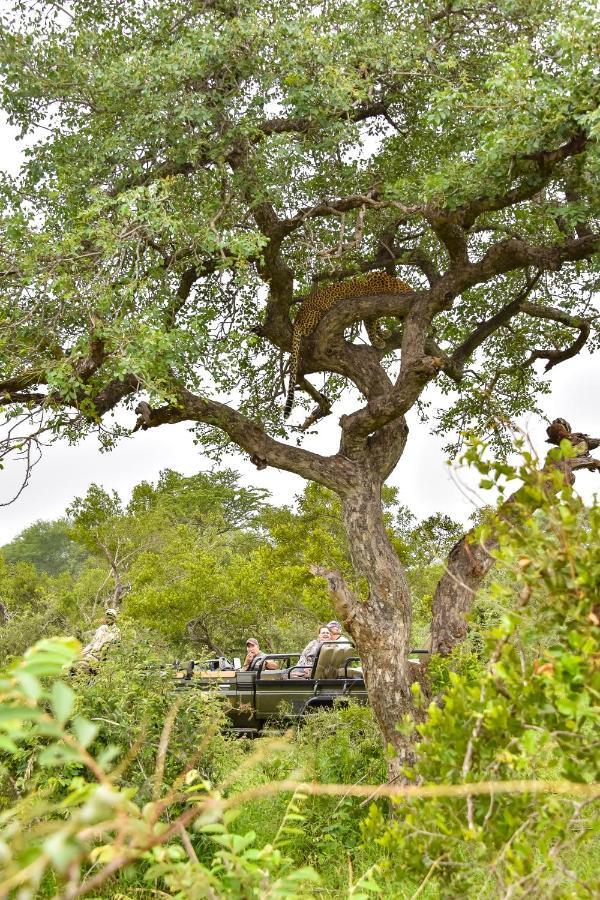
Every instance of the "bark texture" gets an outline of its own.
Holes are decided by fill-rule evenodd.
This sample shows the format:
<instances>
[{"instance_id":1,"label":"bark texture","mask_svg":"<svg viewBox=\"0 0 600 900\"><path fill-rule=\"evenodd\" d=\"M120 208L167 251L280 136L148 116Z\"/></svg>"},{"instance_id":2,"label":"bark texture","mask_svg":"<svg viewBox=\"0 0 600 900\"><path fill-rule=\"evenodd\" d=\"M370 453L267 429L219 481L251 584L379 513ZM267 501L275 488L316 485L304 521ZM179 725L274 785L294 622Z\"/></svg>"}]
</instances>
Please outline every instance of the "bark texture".
<instances>
[{"instance_id":1,"label":"bark texture","mask_svg":"<svg viewBox=\"0 0 600 900\"><path fill-rule=\"evenodd\" d=\"M465 639L467 632L467 620L477 593L487 575L495 564L493 552L498 545L498 527L485 542L477 539L476 528L465 534L450 552L445 571L437 585L432 605L432 620L429 649L434 653L448 655L456 645ZM548 497L555 488L554 482L546 476L552 470L560 469L567 484L574 484L576 470L600 471L600 461L590 455L589 450L599 446L600 441L585 434L573 432L569 423L562 419L555 419L547 430L549 437L548 442L557 445L563 440L569 440L578 456L558 462L551 459L547 459L540 474L543 491ZM520 490L506 500L499 509L495 519L497 526L519 520L520 514ZM532 510L529 498L528 511Z\"/></svg>"},{"instance_id":2,"label":"bark texture","mask_svg":"<svg viewBox=\"0 0 600 900\"><path fill-rule=\"evenodd\" d=\"M410 592L403 567L390 542L384 527L379 482L366 479L355 490L342 499L343 517L354 569L368 583L368 598L362 603L352 592L338 573L315 567L312 572L327 577L339 617L354 641L362 663L369 698L385 742L396 750L396 766L412 761L411 749L396 729L396 725L411 706L410 686L412 679L407 657L409 651L412 613Z\"/></svg>"}]
</instances>

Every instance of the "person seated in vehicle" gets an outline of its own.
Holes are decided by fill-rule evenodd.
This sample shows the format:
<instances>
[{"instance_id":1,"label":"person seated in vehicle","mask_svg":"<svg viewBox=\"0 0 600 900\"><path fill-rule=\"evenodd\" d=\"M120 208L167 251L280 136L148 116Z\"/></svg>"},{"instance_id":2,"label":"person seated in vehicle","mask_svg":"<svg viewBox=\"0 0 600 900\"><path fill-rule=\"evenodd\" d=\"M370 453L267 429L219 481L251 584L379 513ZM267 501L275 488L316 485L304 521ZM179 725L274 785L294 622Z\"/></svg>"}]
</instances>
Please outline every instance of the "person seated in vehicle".
<instances>
[{"instance_id":1,"label":"person seated in vehicle","mask_svg":"<svg viewBox=\"0 0 600 900\"><path fill-rule=\"evenodd\" d=\"M248 638L246 642L246 647L247 653L240 671L253 671L258 669L261 663L265 658L266 654L261 651L257 638ZM278 669L276 660L267 660L263 667L265 669Z\"/></svg>"},{"instance_id":2,"label":"person seated in vehicle","mask_svg":"<svg viewBox=\"0 0 600 900\"><path fill-rule=\"evenodd\" d=\"M331 634L328 626L324 625L319 628L318 636L307 644L301 654L292 677L309 677L311 673L314 661L322 644L331 640ZM305 667L304 669L299 667Z\"/></svg>"},{"instance_id":3,"label":"person seated in vehicle","mask_svg":"<svg viewBox=\"0 0 600 900\"><path fill-rule=\"evenodd\" d=\"M333 642L339 642L350 643L350 639L342 633L342 626L337 620L333 620L326 624L331 636L330 639Z\"/></svg>"},{"instance_id":4,"label":"person seated in vehicle","mask_svg":"<svg viewBox=\"0 0 600 900\"><path fill-rule=\"evenodd\" d=\"M71 668L72 673L80 671L96 675L101 660L106 654L109 645L120 640L122 634L116 623L118 614L117 610L113 608L107 608L104 613L102 624L97 628L91 641L82 649L79 660L75 662Z\"/></svg>"}]
</instances>

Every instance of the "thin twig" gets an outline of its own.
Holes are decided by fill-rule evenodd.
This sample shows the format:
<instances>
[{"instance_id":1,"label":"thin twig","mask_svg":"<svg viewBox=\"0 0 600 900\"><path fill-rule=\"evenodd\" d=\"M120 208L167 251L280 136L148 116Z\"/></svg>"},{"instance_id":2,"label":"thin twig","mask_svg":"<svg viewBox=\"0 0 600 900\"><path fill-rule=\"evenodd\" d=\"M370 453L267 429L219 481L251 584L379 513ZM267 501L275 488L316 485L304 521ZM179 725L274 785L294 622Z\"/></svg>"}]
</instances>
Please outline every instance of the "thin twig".
<instances>
[{"instance_id":1,"label":"thin twig","mask_svg":"<svg viewBox=\"0 0 600 900\"><path fill-rule=\"evenodd\" d=\"M184 699L183 695L175 701L167 715L162 731L157 754L154 779L153 794L153 800L159 800L163 781L166 756L172 730L175 720Z\"/></svg>"},{"instance_id":2,"label":"thin twig","mask_svg":"<svg viewBox=\"0 0 600 900\"><path fill-rule=\"evenodd\" d=\"M440 865L442 860L448 855L444 854L436 860L434 860L427 873L425 877L417 889L411 896L410 900L416 900L416 898L420 896L427 884L431 878L436 868Z\"/></svg>"}]
</instances>

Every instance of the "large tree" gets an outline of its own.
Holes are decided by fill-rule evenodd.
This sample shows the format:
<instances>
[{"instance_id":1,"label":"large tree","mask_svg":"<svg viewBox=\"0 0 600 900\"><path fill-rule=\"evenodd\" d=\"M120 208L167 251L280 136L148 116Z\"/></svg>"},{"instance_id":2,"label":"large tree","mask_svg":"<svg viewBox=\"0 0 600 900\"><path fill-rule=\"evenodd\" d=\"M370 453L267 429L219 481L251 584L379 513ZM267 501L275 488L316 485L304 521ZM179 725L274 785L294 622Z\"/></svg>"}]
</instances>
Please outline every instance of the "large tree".
<instances>
[{"instance_id":1,"label":"large tree","mask_svg":"<svg viewBox=\"0 0 600 900\"><path fill-rule=\"evenodd\" d=\"M510 418L535 407L535 395L547 388L544 372L597 342L593 314L594 255L600 247L597 54L594 4L585 0L420 1L331 0L309 5L289 0L65 0L61 3L12 1L4 12L0 42L4 110L29 139L20 175L2 180L0 397L12 424L4 449L30 447L46 432L76 438L94 429L109 443L119 431L111 411L138 408L138 429L190 421L207 453L238 446L260 467L281 467L338 493L354 568L368 582L368 600L360 601L335 575L330 577L340 615L358 644L375 713L387 740L402 747L395 724L409 705L411 600L405 573L383 527L381 489L402 456L408 435L405 415L417 405L425 414L424 392L434 382L447 397L434 424L440 430L478 428L500 444ZM297 402L291 425L283 419L284 379L296 306L310 289L381 269L408 282L410 293L370 294L334 305L302 343ZM341 417L339 450L325 456L301 445L346 389L354 406ZM361 321L384 319L375 347L363 337ZM432 644L447 645L448 617L437 614ZM17 422L34 419L26 445ZM455 603L451 589L444 594L445 608Z\"/></svg>"}]
</instances>

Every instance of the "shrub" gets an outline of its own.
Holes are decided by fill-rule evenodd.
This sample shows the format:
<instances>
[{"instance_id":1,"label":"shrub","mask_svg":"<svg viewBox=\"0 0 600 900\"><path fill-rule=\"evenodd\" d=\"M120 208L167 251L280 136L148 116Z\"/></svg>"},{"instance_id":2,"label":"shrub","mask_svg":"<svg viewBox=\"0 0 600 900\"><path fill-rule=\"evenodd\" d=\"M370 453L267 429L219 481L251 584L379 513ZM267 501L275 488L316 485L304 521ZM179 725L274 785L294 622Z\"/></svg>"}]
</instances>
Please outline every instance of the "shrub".
<instances>
[{"instance_id":1,"label":"shrub","mask_svg":"<svg viewBox=\"0 0 600 900\"><path fill-rule=\"evenodd\" d=\"M539 472L528 454L518 474L525 484L518 496L518 516L500 525L499 566L513 576L494 579L490 591L499 612L498 624L486 631L487 663L475 684L471 672L448 671L449 686L440 705L431 704L425 723L415 727L420 738L417 763L410 776L427 784L458 784L468 782L517 782L514 791L503 793L491 791L462 799L403 799L391 824L375 806L364 824L364 840L378 842L397 878L414 877L443 885L443 897L492 896L588 897L597 889L584 878L586 855L598 850L597 786L586 789L600 771L600 707L600 508L586 509L578 496L563 483L560 473ZM483 460L477 444L470 455L486 478L516 475L504 464L495 466ZM529 779L550 782L561 778L560 791L522 792L517 783ZM548 502L547 481L551 479L559 500ZM555 456L574 452L567 444ZM409 732L416 726L408 720L403 726Z\"/></svg>"},{"instance_id":2,"label":"shrub","mask_svg":"<svg viewBox=\"0 0 600 900\"><path fill-rule=\"evenodd\" d=\"M256 833L237 834L229 831L228 803L204 775L205 766L217 771L214 728L207 728L210 716L202 700L200 718L194 718L194 706L185 696L168 711L155 752L154 772L145 774L140 787L125 780L126 772L139 757L141 745L132 740L128 753L103 741L97 722L80 714L81 707L89 708L92 689L88 683L88 699L80 699L71 685L56 677L68 670L76 657L79 645L72 638L40 641L0 680L0 760L5 772L25 753L29 754L31 772L23 775L22 784L0 815L0 883L3 895L17 892L20 900L47 893L73 897L96 891L118 872L125 881L157 886L161 884L175 895L188 898L247 898L267 891L272 897L305 897L304 886L318 878L309 867L295 868L277 845L256 846ZM195 740L195 753L176 777L168 778L167 751L171 732L184 705L194 725L204 723L204 740ZM202 846L211 845L203 860L198 857L189 829ZM129 692L118 709L122 716L136 694ZM96 690L111 677L109 666L94 686ZM217 738L217 748L223 752L225 738Z\"/></svg>"}]
</instances>

